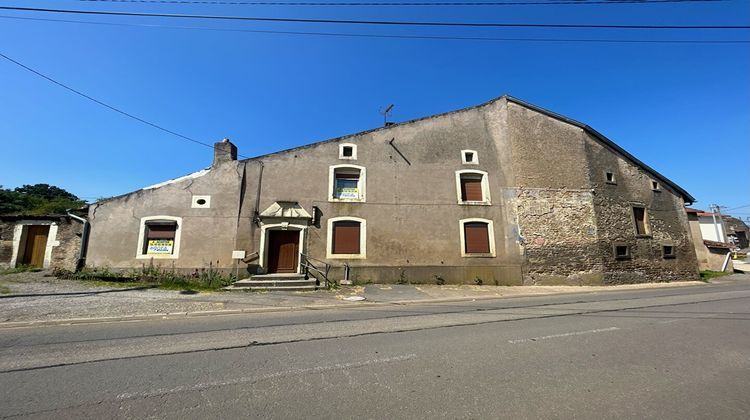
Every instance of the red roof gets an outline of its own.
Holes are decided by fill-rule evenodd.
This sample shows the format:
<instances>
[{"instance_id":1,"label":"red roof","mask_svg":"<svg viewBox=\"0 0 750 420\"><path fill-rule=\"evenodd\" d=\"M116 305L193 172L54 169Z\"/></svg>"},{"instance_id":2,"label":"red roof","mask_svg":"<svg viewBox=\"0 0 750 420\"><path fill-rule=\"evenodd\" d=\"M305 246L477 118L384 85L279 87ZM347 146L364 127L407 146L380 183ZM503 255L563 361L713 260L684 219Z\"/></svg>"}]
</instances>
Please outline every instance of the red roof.
<instances>
[{"instance_id":1,"label":"red roof","mask_svg":"<svg viewBox=\"0 0 750 420\"><path fill-rule=\"evenodd\" d=\"M710 248L720 248L731 249L735 247L734 244L722 242L713 241L707 240L703 241L706 246Z\"/></svg>"}]
</instances>

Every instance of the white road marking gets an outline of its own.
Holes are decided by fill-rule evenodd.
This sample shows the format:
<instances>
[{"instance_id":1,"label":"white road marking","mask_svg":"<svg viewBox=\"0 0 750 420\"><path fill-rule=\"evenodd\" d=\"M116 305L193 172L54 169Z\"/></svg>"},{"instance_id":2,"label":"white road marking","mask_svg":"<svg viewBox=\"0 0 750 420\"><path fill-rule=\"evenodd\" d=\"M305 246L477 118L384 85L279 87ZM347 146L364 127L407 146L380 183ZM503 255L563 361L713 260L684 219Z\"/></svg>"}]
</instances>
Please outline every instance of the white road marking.
<instances>
[{"instance_id":1,"label":"white road marking","mask_svg":"<svg viewBox=\"0 0 750 420\"><path fill-rule=\"evenodd\" d=\"M521 339L511 340L508 341L509 343L514 344L539 341L553 338L557 338L573 336L589 334L619 330L621 328L615 327L608 327L610 328L597 329L557 334L538 337Z\"/></svg>"},{"instance_id":2,"label":"white road marking","mask_svg":"<svg viewBox=\"0 0 750 420\"><path fill-rule=\"evenodd\" d=\"M416 358L416 354L408 354L404 355L378 359L374 359L357 362L343 363L324 366L317 366L309 368L297 369L250 377L243 377L226 381L219 381L180 386L172 388L163 388L145 392L129 393L119 394L116 398L117 401L121 401L142 398L148 398L183 392L198 391L206 390L211 388L248 383L252 383L267 380L291 376L297 376L312 373L322 373L337 370L343 370L345 373L347 369L362 367L376 364L405 361Z\"/></svg>"}]
</instances>

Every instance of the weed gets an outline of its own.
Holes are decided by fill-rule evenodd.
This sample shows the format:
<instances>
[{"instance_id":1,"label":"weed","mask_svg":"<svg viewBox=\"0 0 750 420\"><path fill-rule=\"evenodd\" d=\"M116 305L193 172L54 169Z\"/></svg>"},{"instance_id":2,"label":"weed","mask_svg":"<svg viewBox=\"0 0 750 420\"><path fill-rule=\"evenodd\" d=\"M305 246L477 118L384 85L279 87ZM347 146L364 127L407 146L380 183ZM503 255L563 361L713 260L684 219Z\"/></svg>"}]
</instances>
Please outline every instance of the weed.
<instances>
[{"instance_id":1,"label":"weed","mask_svg":"<svg viewBox=\"0 0 750 420\"><path fill-rule=\"evenodd\" d=\"M28 265L20 265L16 267L0 270L0 275L19 273L28 272L38 272L44 270L41 268Z\"/></svg>"},{"instance_id":2,"label":"weed","mask_svg":"<svg viewBox=\"0 0 750 420\"><path fill-rule=\"evenodd\" d=\"M236 278L232 275L225 275L219 270L214 269L211 263L208 269L204 268L195 270L189 274L178 273L173 269L164 269L152 263L148 265L144 264L141 268L120 273L111 271L107 268L89 268L76 272L72 272L61 270L56 270L52 273L59 278L85 281L94 284L111 286L115 284L120 287L155 287L167 290L177 290L191 292L221 289L231 284Z\"/></svg>"},{"instance_id":3,"label":"weed","mask_svg":"<svg viewBox=\"0 0 750 420\"><path fill-rule=\"evenodd\" d=\"M708 283L713 278L725 276L731 274L726 272L714 271L707 270L705 271L701 271L700 274L700 280Z\"/></svg>"},{"instance_id":4,"label":"weed","mask_svg":"<svg viewBox=\"0 0 750 420\"><path fill-rule=\"evenodd\" d=\"M479 277L477 275L474 280L475 284L481 286L483 284L483 280Z\"/></svg>"},{"instance_id":5,"label":"weed","mask_svg":"<svg viewBox=\"0 0 750 420\"><path fill-rule=\"evenodd\" d=\"M7 294L11 293L11 289L3 285L0 285L0 294Z\"/></svg>"},{"instance_id":6,"label":"weed","mask_svg":"<svg viewBox=\"0 0 750 420\"><path fill-rule=\"evenodd\" d=\"M397 283L402 285L408 283L408 280L405 271L401 270L399 276Z\"/></svg>"},{"instance_id":7,"label":"weed","mask_svg":"<svg viewBox=\"0 0 750 420\"><path fill-rule=\"evenodd\" d=\"M435 283L438 285L444 285L445 283L445 279L439 275L433 275L434 279L435 279Z\"/></svg>"}]
</instances>

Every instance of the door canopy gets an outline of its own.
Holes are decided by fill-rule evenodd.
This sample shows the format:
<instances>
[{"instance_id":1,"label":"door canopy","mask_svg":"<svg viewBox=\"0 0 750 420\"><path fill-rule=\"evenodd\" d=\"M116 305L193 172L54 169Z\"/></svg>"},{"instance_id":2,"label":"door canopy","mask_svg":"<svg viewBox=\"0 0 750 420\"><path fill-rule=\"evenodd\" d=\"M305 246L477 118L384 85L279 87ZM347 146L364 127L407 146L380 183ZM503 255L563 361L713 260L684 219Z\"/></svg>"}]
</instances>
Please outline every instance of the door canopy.
<instances>
[{"instance_id":1,"label":"door canopy","mask_svg":"<svg viewBox=\"0 0 750 420\"><path fill-rule=\"evenodd\" d=\"M312 219L311 215L297 202L287 201L276 201L259 215L261 218L306 219Z\"/></svg>"}]
</instances>

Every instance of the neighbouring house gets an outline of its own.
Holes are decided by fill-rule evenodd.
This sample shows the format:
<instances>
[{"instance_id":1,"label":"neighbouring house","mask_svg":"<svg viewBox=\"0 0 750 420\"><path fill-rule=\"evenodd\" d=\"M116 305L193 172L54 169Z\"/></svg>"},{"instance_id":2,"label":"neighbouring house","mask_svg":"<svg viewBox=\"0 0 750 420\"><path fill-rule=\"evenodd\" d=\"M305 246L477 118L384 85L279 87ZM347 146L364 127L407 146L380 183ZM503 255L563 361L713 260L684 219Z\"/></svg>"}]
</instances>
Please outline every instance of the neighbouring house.
<instances>
[{"instance_id":1,"label":"neighbouring house","mask_svg":"<svg viewBox=\"0 0 750 420\"><path fill-rule=\"evenodd\" d=\"M734 243L738 248L743 249L750 247L750 227L748 227L746 223L739 219L731 216L724 215L722 216L727 233L728 241Z\"/></svg>"},{"instance_id":2,"label":"neighbouring house","mask_svg":"<svg viewBox=\"0 0 750 420\"><path fill-rule=\"evenodd\" d=\"M727 260L727 256L735 246L724 239L724 229L720 215L693 208L686 208L690 229L700 270L721 271L733 271L733 265L731 259L726 266L724 265ZM722 238L718 241L716 238Z\"/></svg>"},{"instance_id":3,"label":"neighbouring house","mask_svg":"<svg viewBox=\"0 0 750 420\"><path fill-rule=\"evenodd\" d=\"M604 284L697 279L697 260L684 207L694 197L587 125L506 95L478 106L396 124L239 161L236 147L227 140L215 144L213 165L198 172L95 203L89 209L91 232L88 265L122 270L152 264L171 269L188 271L209 267L237 270L257 281L297 280L306 274L318 277L322 274L308 271L311 263L334 279L359 282L466 283L510 285L531 284Z\"/></svg>"},{"instance_id":4,"label":"neighbouring house","mask_svg":"<svg viewBox=\"0 0 750 420\"><path fill-rule=\"evenodd\" d=\"M60 214L49 215L0 215L0 268L14 268L25 266L48 269L56 268L72 271L83 265L81 250L81 241L84 233L84 227L87 223L84 218L76 215Z\"/></svg>"}]
</instances>

